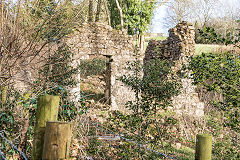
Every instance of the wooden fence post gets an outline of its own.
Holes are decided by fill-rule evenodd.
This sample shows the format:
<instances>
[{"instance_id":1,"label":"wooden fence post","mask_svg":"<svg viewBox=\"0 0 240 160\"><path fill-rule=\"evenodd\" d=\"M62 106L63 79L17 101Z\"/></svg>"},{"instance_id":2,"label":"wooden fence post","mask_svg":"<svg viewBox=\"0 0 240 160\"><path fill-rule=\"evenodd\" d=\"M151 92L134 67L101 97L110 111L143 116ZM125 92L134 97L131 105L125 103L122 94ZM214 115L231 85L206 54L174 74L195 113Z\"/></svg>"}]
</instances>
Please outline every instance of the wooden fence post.
<instances>
[{"instance_id":1,"label":"wooden fence post","mask_svg":"<svg viewBox=\"0 0 240 160\"><path fill-rule=\"evenodd\" d=\"M212 150L212 136L207 134L198 134L197 136L196 143L196 147L195 160L211 160Z\"/></svg>"},{"instance_id":2,"label":"wooden fence post","mask_svg":"<svg viewBox=\"0 0 240 160\"><path fill-rule=\"evenodd\" d=\"M47 121L56 121L58 116L58 111L60 98L58 96L44 95L45 96L40 96L38 99L37 107L36 120L34 135L33 147L32 158L34 160L39 160L42 158L42 154L44 141L44 136L46 124Z\"/></svg>"},{"instance_id":3,"label":"wooden fence post","mask_svg":"<svg viewBox=\"0 0 240 160\"><path fill-rule=\"evenodd\" d=\"M42 160L58 160L69 159L69 151L71 140L72 135L72 131L73 123L69 122L47 122L45 132L44 144Z\"/></svg>"}]
</instances>

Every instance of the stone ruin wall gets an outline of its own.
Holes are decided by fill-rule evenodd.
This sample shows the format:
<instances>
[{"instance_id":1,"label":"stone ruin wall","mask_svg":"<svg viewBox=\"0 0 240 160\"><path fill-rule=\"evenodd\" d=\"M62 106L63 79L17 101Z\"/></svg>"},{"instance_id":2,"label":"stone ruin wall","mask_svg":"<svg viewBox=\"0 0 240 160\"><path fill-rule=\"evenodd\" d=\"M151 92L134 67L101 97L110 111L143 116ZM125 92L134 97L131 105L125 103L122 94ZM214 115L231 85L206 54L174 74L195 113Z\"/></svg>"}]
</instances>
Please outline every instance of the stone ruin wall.
<instances>
[{"instance_id":1,"label":"stone ruin wall","mask_svg":"<svg viewBox=\"0 0 240 160\"><path fill-rule=\"evenodd\" d=\"M126 69L126 62L134 60L133 53L134 51L133 38L122 31L112 29L110 26L103 23L95 23L85 24L76 30L73 35L70 35L68 42L72 47L72 51L76 55L75 59L77 59L76 64L83 59L90 59L91 57L104 56L108 58L109 62L107 65L108 73L106 79L106 88L105 95L111 105L111 110L126 110L124 105L127 101L135 99L134 94L127 86L125 86L117 79L130 72ZM195 44L194 40L195 34L193 25L187 22L182 22L175 27L169 30L169 35L168 39L162 41L150 40L145 54L144 63L154 58L167 59L171 61L175 61L176 66L172 68L176 72L182 68L182 64L188 65L187 56L192 56L195 52ZM181 93L177 96L173 98L173 110L179 114L185 114L198 116L202 116L204 113L204 103L200 101L198 94L195 90L196 86L192 85L192 80L187 78L181 78L182 86Z\"/></svg>"},{"instance_id":2,"label":"stone ruin wall","mask_svg":"<svg viewBox=\"0 0 240 160\"><path fill-rule=\"evenodd\" d=\"M69 36L68 44L70 44L73 52L76 55L75 59L77 59L76 64L80 62L80 60L86 59L90 59L92 57L100 56L104 56L108 59L107 68L107 73L105 79L106 84L105 97L110 105L112 110L124 110L124 106L127 101L135 99L134 93L126 86L117 79L130 72L126 69L126 65L128 61L134 61L133 53L134 51L133 38L126 33L121 31L112 29L110 26L103 23L95 23L85 24L81 27L76 30L73 34ZM78 91L80 87L75 89L75 91Z\"/></svg>"},{"instance_id":3,"label":"stone ruin wall","mask_svg":"<svg viewBox=\"0 0 240 160\"><path fill-rule=\"evenodd\" d=\"M169 30L169 36L166 40L160 41L153 40L149 41L148 47L147 48L145 54L144 62L157 58L162 59L167 59L171 61L175 61L176 65L172 68L176 72L182 68L182 64L188 65L187 56L192 56L195 52L195 42L194 40L195 34L193 25L185 21L180 23L173 28ZM192 85L192 80L187 78L181 78L182 88L179 95L173 98L173 111L179 114L184 114L198 116L202 116L204 113L204 103L200 101L198 93L195 90L196 86Z\"/></svg>"}]
</instances>

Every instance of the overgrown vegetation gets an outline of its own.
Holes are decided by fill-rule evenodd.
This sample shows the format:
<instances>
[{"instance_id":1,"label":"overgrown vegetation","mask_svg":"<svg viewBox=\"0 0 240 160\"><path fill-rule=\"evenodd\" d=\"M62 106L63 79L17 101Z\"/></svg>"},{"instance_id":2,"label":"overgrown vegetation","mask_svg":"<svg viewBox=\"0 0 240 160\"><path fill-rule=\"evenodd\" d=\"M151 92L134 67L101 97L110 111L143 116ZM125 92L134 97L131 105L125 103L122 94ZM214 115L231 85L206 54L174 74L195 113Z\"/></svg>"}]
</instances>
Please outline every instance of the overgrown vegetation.
<instances>
[{"instance_id":1,"label":"overgrown vegetation","mask_svg":"<svg viewBox=\"0 0 240 160\"><path fill-rule=\"evenodd\" d=\"M240 84L239 77L240 61L239 56L227 53L223 54L213 54L203 54L192 58L189 67L193 72L192 73L195 85L201 85L205 87L209 91L214 91L219 93L223 95L224 99L217 101L213 101L213 104L217 109L225 111L226 115L225 116L227 124L233 129L239 132L239 127L240 123L239 114L240 101L239 100L240 92L238 88Z\"/></svg>"},{"instance_id":2,"label":"overgrown vegetation","mask_svg":"<svg viewBox=\"0 0 240 160\"><path fill-rule=\"evenodd\" d=\"M23 3L21 1L13 3L8 3L1 2L1 39L0 43L1 51L0 63L1 89L0 127L4 130L0 132L5 136L30 158L35 120L36 104L38 96L45 94L59 95L61 99L59 117L60 120L71 121L76 119L77 117L85 112L85 106L84 99L79 99L78 102L73 102L69 97L69 88L73 87L77 84L73 76L79 73L79 66L73 66L72 63L74 59L69 46L65 44L64 40L65 36L71 33L76 24L81 22L78 16L79 7L69 5L69 3L59 3L56 1L40 1L27 1ZM16 159L20 158L19 154L11 146L1 139L1 144L0 148L4 153L7 159L13 158ZM24 87L24 90L19 90L19 87ZM20 86L16 86L19 82Z\"/></svg>"},{"instance_id":3,"label":"overgrown vegetation","mask_svg":"<svg viewBox=\"0 0 240 160\"><path fill-rule=\"evenodd\" d=\"M194 150L195 138L190 141L186 138L177 136L174 129L181 130L179 124L186 124L184 131L191 127L191 136L195 135L195 130L197 130L212 134L214 138L213 149L213 159L239 159L239 139L239 93L238 89L239 83L239 56L228 52L223 54L217 53L202 54L189 59L189 64L188 69L192 71L191 77L194 81L194 84L203 89L207 92L212 93L216 92L224 98L214 99L210 98L204 101L211 108L205 111L205 116L200 120L187 121L179 117L175 117L175 114L169 114L163 110L171 105L171 97L177 94L177 88L179 87L176 80L171 72L171 65L167 61L161 60L154 60L144 67L149 71L143 78L139 75L141 68L138 61L131 63L129 69L137 71L132 74L123 76L120 80L133 89L136 95L136 101L129 102L126 106L133 113L126 114L118 111L111 113L106 126L116 133L120 132L123 136L133 140L138 143L154 149L168 154L181 155L180 159L191 159L192 153L185 152L181 150L178 152L173 144L179 142L189 147ZM159 158L159 155L153 155L138 148L134 148L135 144L126 143L125 146L129 145L134 146L130 148L121 146L116 150L114 150L115 155L120 159L126 156L131 159L152 158ZM233 44L232 40L220 39L215 39L227 44ZM171 84L176 82L171 88L167 84ZM132 152L132 155L127 155L128 152ZM100 140L98 145L103 145ZM204 31L213 31L208 29ZM169 79L171 83L167 83ZM123 149L125 153L123 155Z\"/></svg>"},{"instance_id":4,"label":"overgrown vegetation","mask_svg":"<svg viewBox=\"0 0 240 160\"><path fill-rule=\"evenodd\" d=\"M39 0L7 4L1 2L1 12L0 69L1 91L0 127L4 130L3 134L7 137L22 151L30 158L32 144L34 123L38 96L44 94L53 94L61 97L59 119L63 121L70 121L79 120L86 111L87 107L83 93L78 101L71 101L69 89L76 86L79 82L73 77L80 73L85 77L104 73L106 66L106 60L95 58L91 60L81 61L80 65L73 66L74 56L71 51L71 47L64 43L64 39L76 26L86 19L87 15L81 9L81 3L75 4L69 1L63 2ZM192 132L199 131L205 131L214 135L213 155L215 159L240 159L239 126L240 118L239 111L240 103L239 74L240 56L229 53L224 54L204 54L192 57L188 69L192 71L192 77L195 84L209 92L216 92L222 95L223 99L214 99L208 102L211 108L203 119L205 123L195 120L183 121L173 112L166 110L171 105L172 97L177 95L181 86L178 78L172 70L174 63L164 60L155 59L142 66L138 60L129 64L129 74L118 79L130 87L135 93L135 100L127 103L128 114L118 111L110 112L102 127L107 127L112 132L117 133L144 146L181 159L193 159L194 141L193 133L184 137L180 137L181 125L185 126L184 130L190 127ZM146 150L131 142L122 141L110 144L100 140L94 133L99 132L96 125L90 131L88 127L79 125L77 130L78 134L80 129L86 132L85 140L92 136L85 146L85 151L80 151L77 147L78 153L75 157L81 157L90 155L95 158L116 159L161 159L162 157L152 152L146 152ZM146 31L152 17L155 2L134 0L128 1L122 0L121 4L124 14L124 22L129 34L140 34ZM233 44L237 45L238 39L231 34L226 37L217 35L213 29L208 28L204 32L200 32L206 39L212 39L208 42L218 42L224 44ZM113 28L120 28L119 15L115 2L111 0L110 7ZM20 159L19 154L0 139L1 144L0 148L8 158ZM29 84L27 89L21 93L13 84L22 82ZM27 75L26 71L32 73L33 77ZM143 77L140 72L147 71ZM80 140L75 140L78 147ZM176 143L183 145L177 148Z\"/></svg>"},{"instance_id":5,"label":"overgrown vegetation","mask_svg":"<svg viewBox=\"0 0 240 160\"><path fill-rule=\"evenodd\" d=\"M147 147L166 153L171 154L172 144L176 139L174 137L175 132L171 132L170 128L174 128L178 121L173 114L164 115L164 110L171 104L172 96L177 95L179 91L180 85L177 78L172 71L171 68L173 64L168 62L167 60L154 60L142 66L139 60L136 59L136 61L128 63L128 68L131 73L120 78L120 81L129 86L135 93L136 101L129 101L125 108L130 111L129 115L119 111L110 112L109 117L105 126L112 131L117 133L121 130L121 135ZM127 157L127 159L160 159L159 155L153 152L149 152L140 147L135 144L132 144L128 142L117 144L118 149L114 150L114 154L117 159L123 159ZM96 152L90 152L96 159L103 150ZM148 70L147 74L143 77L141 75L142 70ZM103 145L101 142L96 140L96 145Z\"/></svg>"},{"instance_id":6,"label":"overgrown vegetation","mask_svg":"<svg viewBox=\"0 0 240 160\"><path fill-rule=\"evenodd\" d=\"M208 126L214 131L213 134L216 139L213 152L215 157L219 159L240 159L240 153L238 152L240 148L239 144L240 140L239 131L240 122L239 93L240 93L238 89L239 85L239 77L240 61L239 56L228 53L222 54L202 54L192 58L188 69L192 70L192 76L195 85L204 89L208 92L217 93L223 96L223 98L208 99L204 101L206 103L211 106L211 107L206 114L209 117L208 122Z\"/></svg>"},{"instance_id":7,"label":"overgrown vegetation","mask_svg":"<svg viewBox=\"0 0 240 160\"><path fill-rule=\"evenodd\" d=\"M213 134L216 139L213 148L213 152L214 158L219 159L239 159L240 157L239 149L240 135L239 129L240 123L239 90L240 83L239 78L240 61L239 57L238 52L233 53L229 51L224 53L203 53L194 57L190 58L189 70L193 70L191 76L193 80L195 85L206 94L213 95L219 95L217 96L213 96L214 98L203 99L208 106L208 110L206 110L207 121L207 125L209 129ZM200 32L202 37L213 42L228 45L232 45L236 48L240 47L239 46L239 41L238 36L232 36L230 32L228 36L218 35L213 28L206 27L206 29Z\"/></svg>"}]
</instances>

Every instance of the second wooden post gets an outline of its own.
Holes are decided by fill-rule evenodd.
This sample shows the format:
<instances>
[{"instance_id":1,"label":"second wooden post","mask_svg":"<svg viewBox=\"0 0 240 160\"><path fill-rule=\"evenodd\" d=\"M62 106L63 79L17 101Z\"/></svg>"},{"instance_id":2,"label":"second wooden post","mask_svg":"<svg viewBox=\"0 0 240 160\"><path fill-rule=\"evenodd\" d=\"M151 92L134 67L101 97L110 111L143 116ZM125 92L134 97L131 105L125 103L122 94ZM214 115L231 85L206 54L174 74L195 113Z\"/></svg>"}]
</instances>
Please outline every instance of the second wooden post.
<instances>
[{"instance_id":1,"label":"second wooden post","mask_svg":"<svg viewBox=\"0 0 240 160\"><path fill-rule=\"evenodd\" d=\"M32 159L35 160L40 160L42 157L43 146L44 142L44 138L46 123L48 121L56 121L58 116L58 111L60 99L58 96L46 95L39 97L37 105L36 122L34 134L33 148Z\"/></svg>"},{"instance_id":2,"label":"second wooden post","mask_svg":"<svg viewBox=\"0 0 240 160\"><path fill-rule=\"evenodd\" d=\"M69 122L47 122L46 128L45 132L44 145L42 160L58 160L69 159L69 152L71 140L73 123Z\"/></svg>"}]
</instances>

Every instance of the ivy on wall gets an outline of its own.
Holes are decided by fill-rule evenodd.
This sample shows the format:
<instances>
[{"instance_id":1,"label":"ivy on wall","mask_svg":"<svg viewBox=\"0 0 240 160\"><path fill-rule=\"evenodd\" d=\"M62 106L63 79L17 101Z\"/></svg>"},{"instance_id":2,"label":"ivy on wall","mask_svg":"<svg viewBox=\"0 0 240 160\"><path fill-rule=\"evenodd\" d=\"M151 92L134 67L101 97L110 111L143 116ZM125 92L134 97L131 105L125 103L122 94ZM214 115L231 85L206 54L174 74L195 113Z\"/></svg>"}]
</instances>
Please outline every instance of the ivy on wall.
<instances>
[{"instance_id":1,"label":"ivy on wall","mask_svg":"<svg viewBox=\"0 0 240 160\"><path fill-rule=\"evenodd\" d=\"M227 124L237 131L240 131L240 126L239 128L240 120L240 78L239 80L240 74L240 56L228 53L222 54L206 54L202 54L191 58L189 68L192 72L192 76L195 85L201 85L209 91L214 91L222 94L224 98L222 101L217 102L213 100L213 105L219 109L225 111L226 114Z\"/></svg>"}]
</instances>

